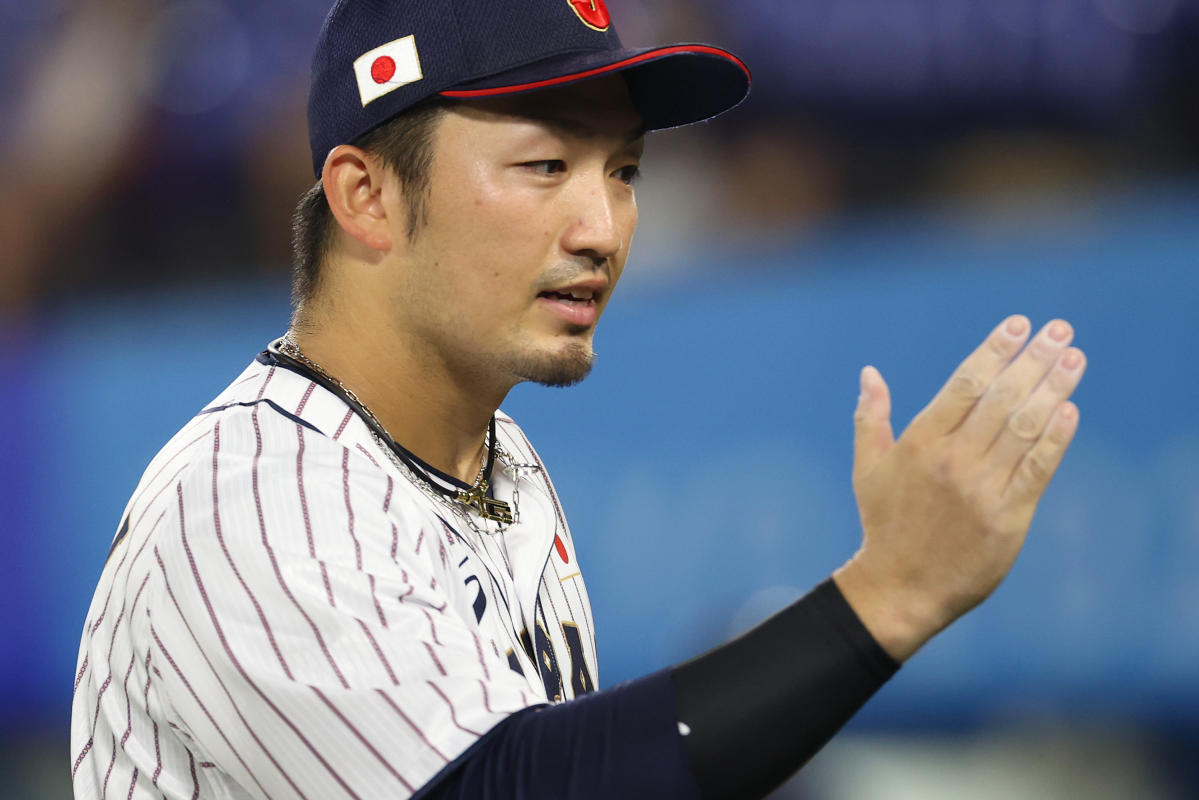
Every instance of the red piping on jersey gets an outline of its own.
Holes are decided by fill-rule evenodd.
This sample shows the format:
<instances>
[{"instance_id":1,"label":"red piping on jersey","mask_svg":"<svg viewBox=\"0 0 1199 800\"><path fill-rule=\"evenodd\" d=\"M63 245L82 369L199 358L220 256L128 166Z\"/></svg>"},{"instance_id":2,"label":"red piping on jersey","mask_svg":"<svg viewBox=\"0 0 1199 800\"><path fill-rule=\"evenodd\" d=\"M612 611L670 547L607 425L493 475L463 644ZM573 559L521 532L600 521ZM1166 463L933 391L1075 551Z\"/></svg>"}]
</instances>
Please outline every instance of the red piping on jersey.
<instances>
[{"instance_id":1,"label":"red piping on jersey","mask_svg":"<svg viewBox=\"0 0 1199 800\"><path fill-rule=\"evenodd\" d=\"M440 95L451 98L474 98L506 94L549 87L596 76L676 53L699 53L719 56L737 65L750 77L750 70L738 57L718 48L700 45L681 45L658 49L605 66L585 71L529 83L508 86L474 90L452 90L442 91Z\"/></svg>"}]
</instances>

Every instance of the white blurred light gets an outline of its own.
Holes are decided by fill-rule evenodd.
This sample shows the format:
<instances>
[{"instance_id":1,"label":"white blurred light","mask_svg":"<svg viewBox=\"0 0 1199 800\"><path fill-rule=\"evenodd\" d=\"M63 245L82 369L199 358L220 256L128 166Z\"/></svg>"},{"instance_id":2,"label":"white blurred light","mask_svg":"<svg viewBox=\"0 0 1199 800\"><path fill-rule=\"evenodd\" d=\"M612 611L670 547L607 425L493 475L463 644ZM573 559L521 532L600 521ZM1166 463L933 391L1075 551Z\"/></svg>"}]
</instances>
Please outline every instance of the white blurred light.
<instances>
[{"instance_id":1,"label":"white blurred light","mask_svg":"<svg viewBox=\"0 0 1199 800\"><path fill-rule=\"evenodd\" d=\"M14 154L37 161L37 177L47 185L68 186L86 185L103 173L112 159L117 158L140 114L135 91L129 89L127 77L135 68L136 32L130 30L127 21L93 5L70 16L60 35L45 44L32 74L27 99L15 119Z\"/></svg>"},{"instance_id":2,"label":"white blurred light","mask_svg":"<svg viewBox=\"0 0 1199 800\"><path fill-rule=\"evenodd\" d=\"M246 82L250 65L250 38L243 25L220 3L213 0L189 0L163 9L154 20L147 33L143 77L144 90L154 103L165 110L184 115L201 114L221 106Z\"/></svg>"},{"instance_id":3,"label":"white blurred light","mask_svg":"<svg viewBox=\"0 0 1199 800\"><path fill-rule=\"evenodd\" d=\"M1160 33L1168 27L1178 9L1179 0L1094 0L1095 5L1105 18L1118 27L1129 32L1139 34L1151 34Z\"/></svg>"},{"instance_id":4,"label":"white blurred light","mask_svg":"<svg viewBox=\"0 0 1199 800\"><path fill-rule=\"evenodd\" d=\"M803 797L844 798L883 800L1058 800L1069 797L1093 800L1175 800L1182 796L1175 791L1169 773L1157 762L1143 735L1130 723L1126 728L1106 727L1084 717L1055 719L1029 717L1005 724L989 720L966 736L960 733L924 734L913 732L865 735L852 733L838 736L803 772ZM922 723L918 711L910 719L917 728Z\"/></svg>"}]
</instances>

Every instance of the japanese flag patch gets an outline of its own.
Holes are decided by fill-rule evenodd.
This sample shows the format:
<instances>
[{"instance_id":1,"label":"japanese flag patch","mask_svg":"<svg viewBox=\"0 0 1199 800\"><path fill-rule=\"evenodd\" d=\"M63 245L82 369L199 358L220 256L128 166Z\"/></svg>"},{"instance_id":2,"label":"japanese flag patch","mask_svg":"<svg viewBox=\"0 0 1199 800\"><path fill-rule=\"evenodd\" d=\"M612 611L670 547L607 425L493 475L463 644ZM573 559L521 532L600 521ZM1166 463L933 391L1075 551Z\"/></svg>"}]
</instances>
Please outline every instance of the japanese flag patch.
<instances>
[{"instance_id":1,"label":"japanese flag patch","mask_svg":"<svg viewBox=\"0 0 1199 800\"><path fill-rule=\"evenodd\" d=\"M421 80L423 76L414 36L407 36L376 48L357 58L353 64L363 107L401 87Z\"/></svg>"}]
</instances>

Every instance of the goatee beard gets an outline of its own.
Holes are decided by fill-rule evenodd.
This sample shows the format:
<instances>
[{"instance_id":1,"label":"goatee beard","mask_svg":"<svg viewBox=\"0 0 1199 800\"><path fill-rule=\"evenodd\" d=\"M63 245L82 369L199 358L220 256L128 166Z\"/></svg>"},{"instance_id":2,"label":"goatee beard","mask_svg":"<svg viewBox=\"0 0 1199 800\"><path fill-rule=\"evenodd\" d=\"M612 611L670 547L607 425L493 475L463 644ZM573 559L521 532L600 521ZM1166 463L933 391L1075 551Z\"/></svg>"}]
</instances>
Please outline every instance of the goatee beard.
<instances>
[{"instance_id":1,"label":"goatee beard","mask_svg":"<svg viewBox=\"0 0 1199 800\"><path fill-rule=\"evenodd\" d=\"M569 345L565 350L552 354L541 354L526 356L517 363L514 370L520 379L551 387L568 387L579 383L589 375L593 367L596 356L594 349L587 343L580 342Z\"/></svg>"}]
</instances>

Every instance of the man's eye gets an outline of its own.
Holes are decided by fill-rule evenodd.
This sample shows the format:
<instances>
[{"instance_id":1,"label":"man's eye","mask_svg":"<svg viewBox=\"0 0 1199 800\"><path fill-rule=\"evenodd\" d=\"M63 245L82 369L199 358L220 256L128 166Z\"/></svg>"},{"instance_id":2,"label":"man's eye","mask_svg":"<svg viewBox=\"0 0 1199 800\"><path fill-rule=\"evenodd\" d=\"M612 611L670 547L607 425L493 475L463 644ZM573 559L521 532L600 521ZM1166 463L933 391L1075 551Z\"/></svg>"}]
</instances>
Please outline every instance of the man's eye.
<instances>
[{"instance_id":1,"label":"man's eye","mask_svg":"<svg viewBox=\"0 0 1199 800\"><path fill-rule=\"evenodd\" d=\"M639 165L629 165L618 170L617 175L622 182L631 185L638 181L642 174Z\"/></svg>"},{"instance_id":2,"label":"man's eye","mask_svg":"<svg viewBox=\"0 0 1199 800\"><path fill-rule=\"evenodd\" d=\"M541 161L529 162L522 165L526 168L545 175L554 175L565 171L566 165L564 161L560 160L547 160Z\"/></svg>"}]
</instances>

